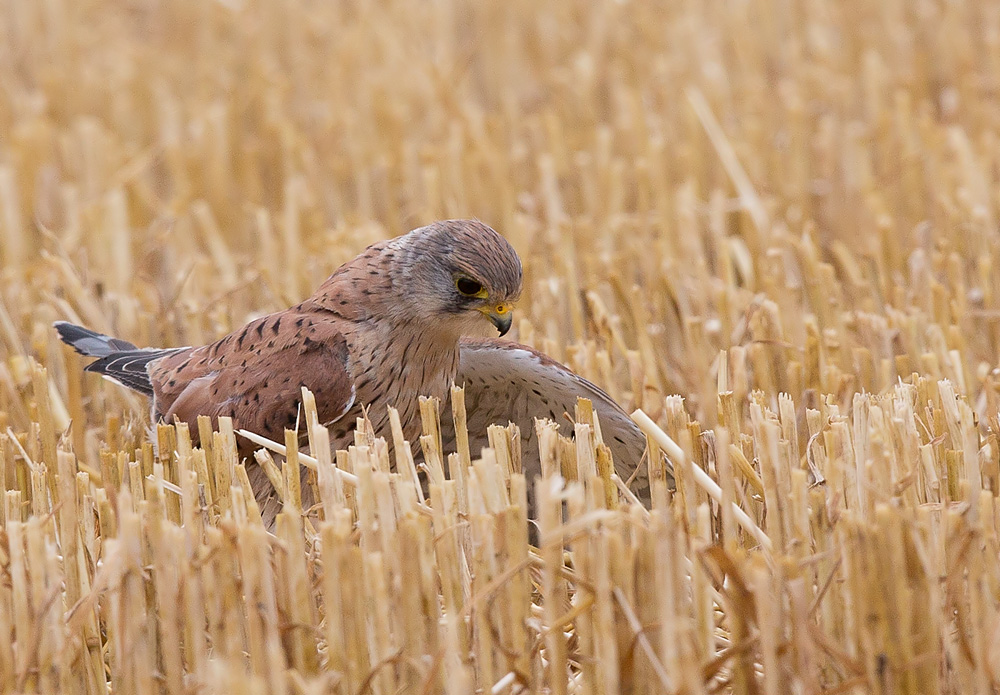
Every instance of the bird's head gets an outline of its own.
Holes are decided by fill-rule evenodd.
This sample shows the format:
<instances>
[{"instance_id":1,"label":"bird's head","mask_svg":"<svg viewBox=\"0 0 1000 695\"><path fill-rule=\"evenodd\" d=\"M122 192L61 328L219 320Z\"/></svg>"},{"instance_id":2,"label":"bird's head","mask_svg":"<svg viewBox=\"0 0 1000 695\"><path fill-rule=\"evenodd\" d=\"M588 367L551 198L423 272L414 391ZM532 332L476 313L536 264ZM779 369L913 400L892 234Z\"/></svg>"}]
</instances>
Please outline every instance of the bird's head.
<instances>
[{"instance_id":1,"label":"bird's head","mask_svg":"<svg viewBox=\"0 0 1000 695\"><path fill-rule=\"evenodd\" d=\"M409 288L401 299L408 314L459 335L481 334L488 320L503 336L510 329L514 304L520 297L522 286L522 269L520 259L513 248L500 234L481 222L470 220L447 220L433 223L396 239L391 245L399 255L394 280L396 288Z\"/></svg>"}]
</instances>

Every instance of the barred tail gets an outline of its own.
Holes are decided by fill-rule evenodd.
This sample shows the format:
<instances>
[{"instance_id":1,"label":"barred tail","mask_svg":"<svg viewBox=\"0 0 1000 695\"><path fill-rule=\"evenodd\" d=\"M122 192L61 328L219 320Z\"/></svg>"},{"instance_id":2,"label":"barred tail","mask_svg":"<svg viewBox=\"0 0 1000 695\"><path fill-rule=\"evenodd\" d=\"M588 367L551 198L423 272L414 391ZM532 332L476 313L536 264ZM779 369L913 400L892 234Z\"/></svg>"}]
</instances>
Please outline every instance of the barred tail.
<instances>
[{"instance_id":1,"label":"barred tail","mask_svg":"<svg viewBox=\"0 0 1000 695\"><path fill-rule=\"evenodd\" d=\"M129 342L98 333L89 329L59 320L54 325L61 339L81 354L100 358L87 366L85 370L101 374L127 387L150 397L154 395L153 388L147 369L148 364L177 350L148 348L141 349Z\"/></svg>"}]
</instances>

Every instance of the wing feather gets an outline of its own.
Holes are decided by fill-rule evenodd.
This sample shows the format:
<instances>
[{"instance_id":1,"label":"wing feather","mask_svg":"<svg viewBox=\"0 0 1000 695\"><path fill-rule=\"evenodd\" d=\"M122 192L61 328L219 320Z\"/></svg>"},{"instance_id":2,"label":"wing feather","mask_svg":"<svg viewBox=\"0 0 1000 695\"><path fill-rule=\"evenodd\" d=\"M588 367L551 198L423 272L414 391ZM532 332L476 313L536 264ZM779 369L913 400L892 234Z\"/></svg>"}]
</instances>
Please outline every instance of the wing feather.
<instances>
[{"instance_id":1,"label":"wing feather","mask_svg":"<svg viewBox=\"0 0 1000 695\"><path fill-rule=\"evenodd\" d=\"M558 424L566 422L563 413L573 414L578 396L592 401L599 419L604 441L611 449L618 475L624 480L633 479L632 490L647 504L649 499L648 475L643 458L646 446L645 437L628 415L607 393L554 360L526 346L499 340L466 340L461 343L460 367L455 383L464 387L471 449L474 456L488 444L486 434L488 425L514 422L521 430L525 471L530 479L540 474L534 419L549 418ZM442 416L442 435L453 441L454 436L450 412Z\"/></svg>"},{"instance_id":2,"label":"wing feather","mask_svg":"<svg viewBox=\"0 0 1000 695\"><path fill-rule=\"evenodd\" d=\"M259 319L237 333L232 334L211 345L170 355L152 365L150 372L156 394L157 415L170 422L176 417L185 422L195 431L198 415L232 417L235 425L280 442L284 440L284 429L296 427L301 399L301 387L305 386L314 394L319 418L324 425L344 417L355 402L355 388L348 370L348 347L344 336L331 324L302 317L286 311Z\"/></svg>"}]
</instances>

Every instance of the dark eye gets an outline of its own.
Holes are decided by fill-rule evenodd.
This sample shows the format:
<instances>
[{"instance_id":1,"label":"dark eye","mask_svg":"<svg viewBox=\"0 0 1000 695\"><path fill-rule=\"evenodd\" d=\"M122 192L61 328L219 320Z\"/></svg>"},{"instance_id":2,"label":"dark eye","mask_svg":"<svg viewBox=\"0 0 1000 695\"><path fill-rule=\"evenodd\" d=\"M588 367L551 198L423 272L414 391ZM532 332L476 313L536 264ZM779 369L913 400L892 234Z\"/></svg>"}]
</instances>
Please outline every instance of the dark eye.
<instances>
[{"instance_id":1,"label":"dark eye","mask_svg":"<svg viewBox=\"0 0 1000 695\"><path fill-rule=\"evenodd\" d=\"M456 286L460 293L466 296L473 297L481 294L483 290L482 285L476 281L466 277L461 277L456 280Z\"/></svg>"}]
</instances>

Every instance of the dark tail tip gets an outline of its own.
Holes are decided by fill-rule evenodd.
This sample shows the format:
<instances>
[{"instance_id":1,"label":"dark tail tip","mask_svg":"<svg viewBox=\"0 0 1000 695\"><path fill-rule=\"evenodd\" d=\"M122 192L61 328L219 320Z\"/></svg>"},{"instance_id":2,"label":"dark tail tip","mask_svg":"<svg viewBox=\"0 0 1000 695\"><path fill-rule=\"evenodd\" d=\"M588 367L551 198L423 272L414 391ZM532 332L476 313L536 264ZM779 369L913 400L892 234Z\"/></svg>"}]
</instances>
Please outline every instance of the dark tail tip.
<instances>
[{"instance_id":1,"label":"dark tail tip","mask_svg":"<svg viewBox=\"0 0 1000 695\"><path fill-rule=\"evenodd\" d=\"M53 324L59 335L61 340L69 345L82 355L97 357L104 357L116 352L131 350L136 350L135 346L128 342L101 334L81 326L62 321L58 321Z\"/></svg>"}]
</instances>

